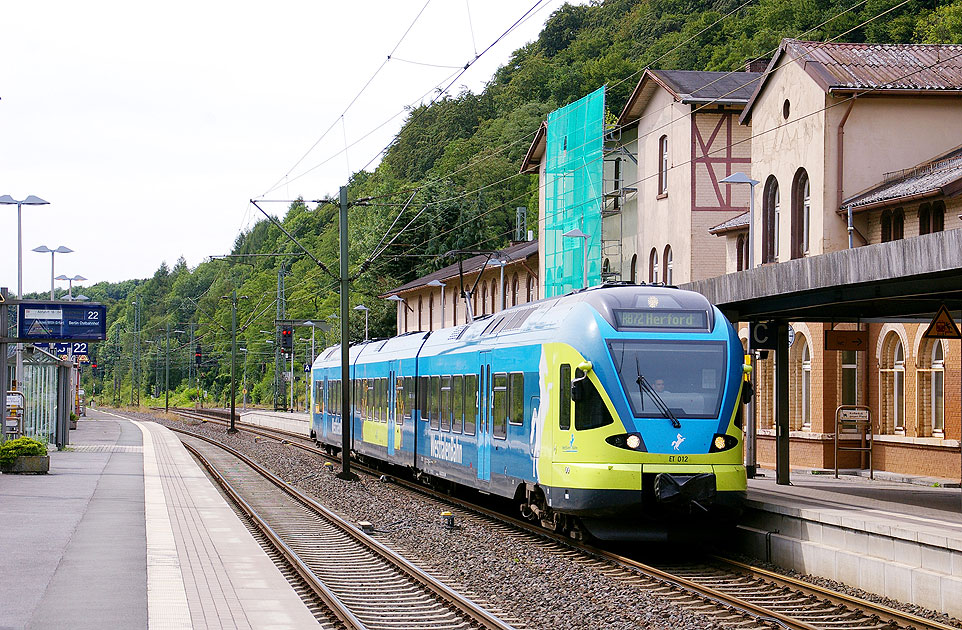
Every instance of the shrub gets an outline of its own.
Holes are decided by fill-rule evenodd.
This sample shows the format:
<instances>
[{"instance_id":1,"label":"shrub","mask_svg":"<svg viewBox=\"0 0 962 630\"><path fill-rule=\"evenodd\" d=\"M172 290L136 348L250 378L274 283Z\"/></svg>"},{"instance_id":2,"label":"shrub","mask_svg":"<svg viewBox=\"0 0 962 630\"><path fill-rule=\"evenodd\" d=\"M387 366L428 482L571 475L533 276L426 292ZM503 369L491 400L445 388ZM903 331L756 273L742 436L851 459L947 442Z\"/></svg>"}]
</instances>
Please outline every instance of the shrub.
<instances>
[{"instance_id":1,"label":"shrub","mask_svg":"<svg viewBox=\"0 0 962 630\"><path fill-rule=\"evenodd\" d=\"M8 464L14 461L18 456L42 456L47 454L46 446L41 442L28 437L23 437L13 440L9 440L0 445L0 464Z\"/></svg>"}]
</instances>

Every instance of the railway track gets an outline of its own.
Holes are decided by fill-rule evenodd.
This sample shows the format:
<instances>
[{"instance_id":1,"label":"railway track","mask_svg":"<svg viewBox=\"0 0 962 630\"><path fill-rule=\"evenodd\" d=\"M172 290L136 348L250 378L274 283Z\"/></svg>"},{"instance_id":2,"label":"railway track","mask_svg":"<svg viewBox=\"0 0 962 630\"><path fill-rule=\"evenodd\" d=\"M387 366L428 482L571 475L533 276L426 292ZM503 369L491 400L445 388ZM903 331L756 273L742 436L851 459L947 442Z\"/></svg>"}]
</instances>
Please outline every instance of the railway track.
<instances>
[{"instance_id":1,"label":"railway track","mask_svg":"<svg viewBox=\"0 0 962 630\"><path fill-rule=\"evenodd\" d=\"M180 431L184 443L310 588L342 626L354 630L415 630L420 628L512 630L511 626L446 586L340 517L299 492L242 454L201 436Z\"/></svg>"},{"instance_id":2,"label":"railway track","mask_svg":"<svg viewBox=\"0 0 962 630\"><path fill-rule=\"evenodd\" d=\"M653 566L624 555L586 545L535 527L529 523L506 516L399 479L392 479L395 483L441 502L460 520L481 519L487 528L495 527L506 536L527 537L527 543L547 547L554 552L592 566L609 577L630 583L669 600L677 605L711 617L723 625L734 628L787 628L795 630L949 630L953 627L863 599L853 597L785 576L720 557L699 563ZM305 436L236 422L241 429L259 435L285 441L318 456L333 459ZM382 473L357 466L358 470L374 475ZM195 419L202 417L192 411L188 414ZM227 423L216 416L213 421Z\"/></svg>"}]
</instances>

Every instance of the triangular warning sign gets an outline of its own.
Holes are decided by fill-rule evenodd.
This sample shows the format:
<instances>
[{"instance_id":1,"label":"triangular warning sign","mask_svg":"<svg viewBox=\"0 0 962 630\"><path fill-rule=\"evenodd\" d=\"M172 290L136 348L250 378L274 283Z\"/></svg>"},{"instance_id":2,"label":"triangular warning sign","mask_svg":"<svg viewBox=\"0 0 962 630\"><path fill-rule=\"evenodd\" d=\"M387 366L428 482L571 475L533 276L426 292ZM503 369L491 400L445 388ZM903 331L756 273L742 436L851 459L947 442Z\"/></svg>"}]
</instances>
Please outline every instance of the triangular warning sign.
<instances>
[{"instance_id":1,"label":"triangular warning sign","mask_svg":"<svg viewBox=\"0 0 962 630\"><path fill-rule=\"evenodd\" d=\"M46 326L41 323L40 320L35 320L28 329L27 334L28 336L37 337L47 337L52 336L52 331Z\"/></svg>"},{"instance_id":2,"label":"triangular warning sign","mask_svg":"<svg viewBox=\"0 0 962 630\"><path fill-rule=\"evenodd\" d=\"M962 338L962 334L952 318L945 305L943 304L925 332L923 337L931 339L958 339Z\"/></svg>"}]
</instances>

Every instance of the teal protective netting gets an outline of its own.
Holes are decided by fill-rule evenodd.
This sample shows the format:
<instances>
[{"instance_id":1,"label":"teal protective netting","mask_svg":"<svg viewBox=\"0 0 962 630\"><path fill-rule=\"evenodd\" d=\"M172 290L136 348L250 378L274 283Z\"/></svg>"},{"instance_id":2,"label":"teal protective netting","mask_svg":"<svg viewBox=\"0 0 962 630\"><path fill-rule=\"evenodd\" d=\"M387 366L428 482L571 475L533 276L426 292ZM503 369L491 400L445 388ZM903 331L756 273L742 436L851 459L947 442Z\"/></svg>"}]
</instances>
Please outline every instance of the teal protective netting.
<instances>
[{"instance_id":1,"label":"teal protective netting","mask_svg":"<svg viewBox=\"0 0 962 630\"><path fill-rule=\"evenodd\" d=\"M545 257L545 297L561 295L583 286L583 247L587 247L587 286L599 284L601 280L601 220L603 173L603 142L605 99L605 90L603 86L589 95L549 114L547 129L545 165L545 242L542 249ZM587 235L587 239L562 236L575 228Z\"/></svg>"}]
</instances>

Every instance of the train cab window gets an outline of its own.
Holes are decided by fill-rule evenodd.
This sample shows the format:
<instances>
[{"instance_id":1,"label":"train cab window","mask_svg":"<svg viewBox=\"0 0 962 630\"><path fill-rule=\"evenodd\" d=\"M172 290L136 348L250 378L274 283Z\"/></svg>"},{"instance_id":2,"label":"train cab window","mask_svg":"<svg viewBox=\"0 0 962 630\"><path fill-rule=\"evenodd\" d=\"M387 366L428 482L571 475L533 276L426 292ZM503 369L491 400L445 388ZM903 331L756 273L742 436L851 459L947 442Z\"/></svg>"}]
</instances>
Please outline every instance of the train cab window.
<instances>
[{"instance_id":1,"label":"train cab window","mask_svg":"<svg viewBox=\"0 0 962 630\"><path fill-rule=\"evenodd\" d=\"M508 420L510 424L521 425L524 420L524 377L523 373L511 373L508 378L509 392L509 409Z\"/></svg>"},{"instance_id":2,"label":"train cab window","mask_svg":"<svg viewBox=\"0 0 962 630\"><path fill-rule=\"evenodd\" d=\"M475 435L476 427L478 408L478 374L469 374L464 376L464 433L468 435Z\"/></svg>"},{"instance_id":3,"label":"train cab window","mask_svg":"<svg viewBox=\"0 0 962 630\"><path fill-rule=\"evenodd\" d=\"M492 393L493 397L492 414L492 433L495 438L505 439L507 431L507 393L508 375L505 373L495 373L492 377Z\"/></svg>"},{"instance_id":4,"label":"train cab window","mask_svg":"<svg viewBox=\"0 0 962 630\"><path fill-rule=\"evenodd\" d=\"M575 377L582 380L583 386L581 400L575 403L575 430L587 430L602 427L613 423L613 419L600 394L593 383L582 370L576 370Z\"/></svg>"},{"instance_id":5,"label":"train cab window","mask_svg":"<svg viewBox=\"0 0 962 630\"><path fill-rule=\"evenodd\" d=\"M430 416L430 425L432 429L439 429L440 423L439 401L440 395L440 377L434 376L429 378L428 405Z\"/></svg>"},{"instance_id":6,"label":"train cab window","mask_svg":"<svg viewBox=\"0 0 962 630\"><path fill-rule=\"evenodd\" d=\"M440 415L440 429L446 431L451 431L452 401L452 376L444 376L440 378L441 389L440 394L441 398Z\"/></svg>"},{"instance_id":7,"label":"train cab window","mask_svg":"<svg viewBox=\"0 0 962 630\"><path fill-rule=\"evenodd\" d=\"M313 413L316 414L322 413L323 402L323 398L322 394L323 390L323 381L316 381L314 386L313 407Z\"/></svg>"},{"instance_id":8,"label":"train cab window","mask_svg":"<svg viewBox=\"0 0 962 630\"><path fill-rule=\"evenodd\" d=\"M428 405L428 396L430 377L420 377L420 380L418 394L418 407L420 414L420 418L424 421L430 421L430 413Z\"/></svg>"},{"instance_id":9,"label":"train cab window","mask_svg":"<svg viewBox=\"0 0 962 630\"><path fill-rule=\"evenodd\" d=\"M571 367L568 363L560 365L559 384L559 429L565 431L570 430L571 426Z\"/></svg>"},{"instance_id":10,"label":"train cab window","mask_svg":"<svg viewBox=\"0 0 962 630\"><path fill-rule=\"evenodd\" d=\"M453 410L452 427L452 431L458 433L462 432L463 421L465 402L463 383L465 378L461 375L453 376L452 391L452 404Z\"/></svg>"}]
</instances>

